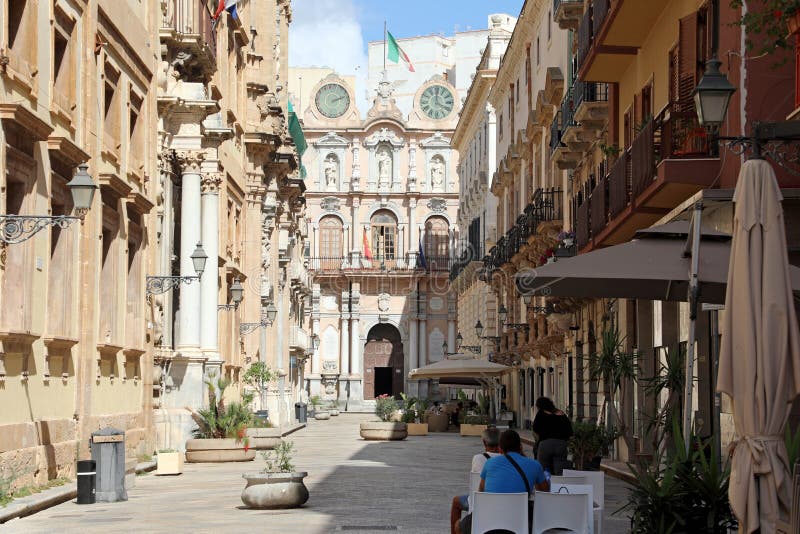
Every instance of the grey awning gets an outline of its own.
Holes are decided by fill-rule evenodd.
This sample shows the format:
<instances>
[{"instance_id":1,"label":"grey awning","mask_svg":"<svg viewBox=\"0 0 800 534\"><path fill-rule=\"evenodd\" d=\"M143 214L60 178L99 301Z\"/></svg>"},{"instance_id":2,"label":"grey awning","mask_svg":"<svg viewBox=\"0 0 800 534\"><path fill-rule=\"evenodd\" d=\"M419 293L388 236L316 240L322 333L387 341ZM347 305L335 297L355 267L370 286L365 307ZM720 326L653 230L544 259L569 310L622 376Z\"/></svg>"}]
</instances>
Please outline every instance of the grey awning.
<instances>
[{"instance_id":1,"label":"grey awning","mask_svg":"<svg viewBox=\"0 0 800 534\"><path fill-rule=\"evenodd\" d=\"M674 301L687 301L690 258L683 256L690 223L679 221L638 231L634 239L629 242L597 250L518 273L515 280L519 292L524 295L584 298L621 298ZM730 251L730 235L703 228L699 264L700 302L724 304ZM795 292L800 291L800 269L791 266L792 286Z\"/></svg>"}]
</instances>

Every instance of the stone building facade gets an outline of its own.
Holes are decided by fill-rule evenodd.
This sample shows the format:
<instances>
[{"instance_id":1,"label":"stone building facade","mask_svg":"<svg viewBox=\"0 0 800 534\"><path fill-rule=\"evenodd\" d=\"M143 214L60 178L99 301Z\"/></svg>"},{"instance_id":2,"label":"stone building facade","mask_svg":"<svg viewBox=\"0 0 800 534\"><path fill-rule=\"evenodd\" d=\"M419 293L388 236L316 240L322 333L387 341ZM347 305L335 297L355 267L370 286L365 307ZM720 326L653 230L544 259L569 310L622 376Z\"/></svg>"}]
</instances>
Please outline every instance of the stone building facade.
<instances>
[{"instance_id":1,"label":"stone building facade","mask_svg":"<svg viewBox=\"0 0 800 534\"><path fill-rule=\"evenodd\" d=\"M156 340L157 422L160 440L168 446L181 447L193 425L185 407L201 407L206 399L206 379L218 375L232 382L228 394L236 399L244 386L240 380L250 362L265 361L281 375L267 397L271 420L276 424L288 422L298 382L297 361L303 361L309 342L302 328L303 308L310 287L301 257L306 232L303 181L298 177L296 156L286 129L287 46L291 9L288 1L276 0L260 6L242 5L236 19L225 11L211 28L211 3L184 0L162 5L161 56L158 81L160 174L157 219L160 275L194 275L190 256L199 242L209 256L209 264L199 284L191 283L153 298L154 322L160 335ZM245 287L242 303L234 309L219 306L230 301L230 289L236 279ZM264 319L269 303L279 310L273 323Z\"/></svg>"},{"instance_id":2,"label":"stone building facade","mask_svg":"<svg viewBox=\"0 0 800 534\"><path fill-rule=\"evenodd\" d=\"M0 214L33 216L70 215L74 211L67 183L83 162L99 189L85 218L66 227L46 226L25 242L2 244L0 270L0 476L15 486L40 484L53 477L74 475L76 459L87 457L90 433L106 425L125 430L128 455L132 457L155 448L152 407L152 332L147 328L148 306L145 296L145 275L154 269L156 235L151 221L156 200L157 142L149 133L155 131L158 14L142 2L7 0L0 8Z\"/></svg>"},{"instance_id":3,"label":"stone building facade","mask_svg":"<svg viewBox=\"0 0 800 534\"><path fill-rule=\"evenodd\" d=\"M271 393L269 410L275 422L288 420L298 383L298 362L305 357L308 344L302 333L303 304L311 289L301 258L306 232L302 180L298 178L296 156L286 130L287 42L291 11L289 0L263 2L258 10L243 6L236 21L226 12L212 25L216 3L205 0L124 1L110 0L8 0L0 8L0 213L15 215L70 215L73 204L66 184L82 162L99 188L82 222L45 228L24 242L2 245L0 288L0 476L18 486L74 474L76 458L86 458L90 433L108 425L124 431L130 466L138 455L165 447L182 448L190 428L184 407L204 405L204 379L213 374L231 378L230 397L238 398L247 363L262 359L282 373ZM159 294L149 294L149 276L195 276L190 256L199 241L209 257L202 278ZM259 323L269 301L282 310L273 324L240 336L240 324ZM230 301L230 287L237 277L245 287L244 299L235 311L217 307Z\"/></svg>"}]
</instances>

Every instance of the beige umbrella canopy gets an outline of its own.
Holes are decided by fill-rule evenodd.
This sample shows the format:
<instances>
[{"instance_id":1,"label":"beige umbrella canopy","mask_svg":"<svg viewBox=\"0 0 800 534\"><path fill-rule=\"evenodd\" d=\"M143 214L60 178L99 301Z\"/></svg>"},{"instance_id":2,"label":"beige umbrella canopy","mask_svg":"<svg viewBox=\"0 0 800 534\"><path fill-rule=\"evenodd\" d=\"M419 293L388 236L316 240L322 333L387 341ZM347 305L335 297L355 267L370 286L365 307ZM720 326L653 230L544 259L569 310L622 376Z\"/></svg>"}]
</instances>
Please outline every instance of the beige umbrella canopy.
<instances>
[{"instance_id":1,"label":"beige umbrella canopy","mask_svg":"<svg viewBox=\"0 0 800 534\"><path fill-rule=\"evenodd\" d=\"M416 369L411 370L409 374L410 379L466 378L489 378L498 377L512 370L512 368L507 366L491 362L481 359L477 359L464 355L453 355L448 358L432 364Z\"/></svg>"},{"instance_id":2,"label":"beige umbrella canopy","mask_svg":"<svg viewBox=\"0 0 800 534\"><path fill-rule=\"evenodd\" d=\"M732 398L735 429L739 439L733 455L729 497L734 512L740 522L741 531L748 534L760 528L762 532L774 532L776 520L787 517L790 504L790 475L783 434L791 402L800 392L800 338L793 304L780 191L771 165L764 160L752 160L743 164L734 196L735 207L733 241L731 248L717 388Z\"/></svg>"}]
</instances>

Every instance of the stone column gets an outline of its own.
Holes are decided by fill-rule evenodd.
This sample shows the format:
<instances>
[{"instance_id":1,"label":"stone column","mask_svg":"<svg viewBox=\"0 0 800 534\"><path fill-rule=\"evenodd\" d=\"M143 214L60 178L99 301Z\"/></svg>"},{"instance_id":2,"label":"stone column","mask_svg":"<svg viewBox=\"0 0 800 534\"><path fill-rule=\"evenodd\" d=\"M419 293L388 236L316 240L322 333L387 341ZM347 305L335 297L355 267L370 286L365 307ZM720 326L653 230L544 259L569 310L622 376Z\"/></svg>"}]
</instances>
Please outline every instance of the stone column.
<instances>
[{"instance_id":1,"label":"stone column","mask_svg":"<svg viewBox=\"0 0 800 534\"><path fill-rule=\"evenodd\" d=\"M200 285L201 294L200 309L200 345L205 355L211 360L220 360L218 341L218 312L217 308L219 291L218 261L219 253L219 187L222 181L219 173L210 173L203 176L201 181L202 195L202 239L203 247L208 257L205 270Z\"/></svg>"},{"instance_id":2,"label":"stone column","mask_svg":"<svg viewBox=\"0 0 800 534\"><path fill-rule=\"evenodd\" d=\"M448 295L447 300L448 308L448 330L447 337L448 351L453 352L457 352L458 350L456 346L456 323L457 319L456 304L455 298L452 295Z\"/></svg>"},{"instance_id":3,"label":"stone column","mask_svg":"<svg viewBox=\"0 0 800 534\"><path fill-rule=\"evenodd\" d=\"M197 276L190 256L201 239L201 227L200 223L201 203L201 181L200 166L205 155L199 151L180 151L176 155L182 170L181 209L180 272L180 276ZM179 303L179 328L178 351L200 351L200 285L196 280L188 284L182 284L180 288Z\"/></svg>"},{"instance_id":4,"label":"stone column","mask_svg":"<svg viewBox=\"0 0 800 534\"><path fill-rule=\"evenodd\" d=\"M341 329L340 333L341 337L340 348L340 375L346 378L350 372L350 360L349 349L350 345L349 322L349 312L342 312L341 325Z\"/></svg>"},{"instance_id":5,"label":"stone column","mask_svg":"<svg viewBox=\"0 0 800 534\"><path fill-rule=\"evenodd\" d=\"M416 313L417 292L412 292L409 297L411 303L412 310L409 322L409 345L408 349L409 359L409 369L406 370L405 376L407 377L410 370L419 367L419 356L418 325L418 321ZM415 396L419 396L419 390L418 381L409 382L410 395Z\"/></svg>"},{"instance_id":6,"label":"stone column","mask_svg":"<svg viewBox=\"0 0 800 534\"><path fill-rule=\"evenodd\" d=\"M420 308L418 332L419 339L418 348L419 362L419 367L424 367L427 363L427 348L428 344L427 329L427 321L424 304L425 295L421 293L420 296ZM428 388L429 383L427 380L419 381L419 386L418 394L422 397L427 397L429 389Z\"/></svg>"},{"instance_id":7,"label":"stone column","mask_svg":"<svg viewBox=\"0 0 800 534\"><path fill-rule=\"evenodd\" d=\"M360 295L360 288L359 283L354 282L351 286L350 297L350 306L351 318L350 324L351 342L351 348L350 352L351 360L351 378L349 382L349 391L350 399L359 402L363 400L363 347L360 335L360 311L359 307Z\"/></svg>"},{"instance_id":8,"label":"stone column","mask_svg":"<svg viewBox=\"0 0 800 534\"><path fill-rule=\"evenodd\" d=\"M415 220L417 201L416 197L409 199L409 214L408 237L408 251L415 253L418 249L418 245L414 241L415 231L414 233L415 225Z\"/></svg>"}]
</instances>

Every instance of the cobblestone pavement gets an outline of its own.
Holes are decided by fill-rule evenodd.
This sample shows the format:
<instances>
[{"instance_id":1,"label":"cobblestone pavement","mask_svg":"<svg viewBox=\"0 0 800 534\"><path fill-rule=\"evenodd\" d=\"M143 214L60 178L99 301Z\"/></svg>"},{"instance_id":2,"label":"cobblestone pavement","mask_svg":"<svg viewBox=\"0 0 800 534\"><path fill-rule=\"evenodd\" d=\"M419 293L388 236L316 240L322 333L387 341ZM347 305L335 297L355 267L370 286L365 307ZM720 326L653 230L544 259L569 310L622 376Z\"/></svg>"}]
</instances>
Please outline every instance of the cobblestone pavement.
<instances>
[{"instance_id":1,"label":"cobblestone pavement","mask_svg":"<svg viewBox=\"0 0 800 534\"><path fill-rule=\"evenodd\" d=\"M184 474L176 477L139 476L127 502L82 505L67 502L29 517L12 521L0 527L2 533L77 532L202 533L231 532L306 533L352 532L358 534L395 532L445 534L449 532L448 518L452 495L465 492L471 456L480 450L479 438L461 437L456 434L434 434L422 437L411 437L403 442L364 442L358 436L358 422L372 418L367 415L342 415L327 421L311 421L308 427L288 437L297 449L294 462L297 470L309 472L306 482L311 496L304 508L284 511L260 511L244 509L239 496L246 482L240 477L243 472L259 470L262 466L260 457L247 464L186 464ZM628 520L610 515L618 508L625 494L625 484L607 476L605 534L625 533Z\"/></svg>"}]
</instances>

